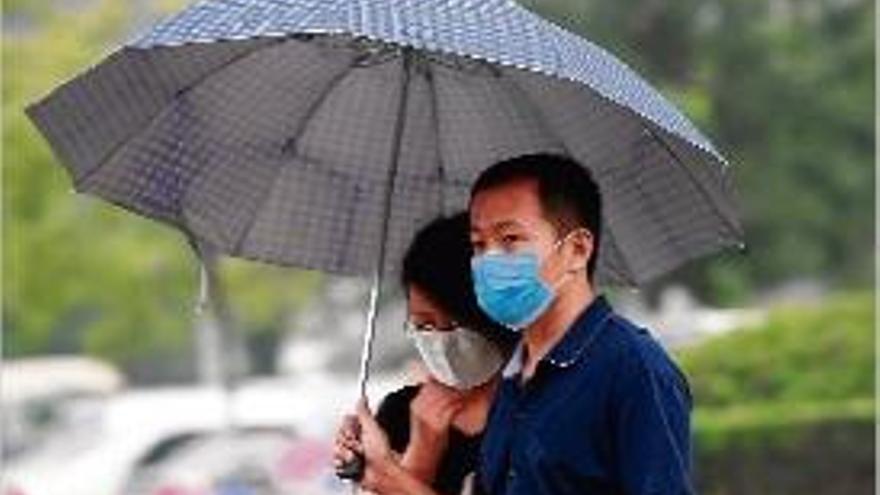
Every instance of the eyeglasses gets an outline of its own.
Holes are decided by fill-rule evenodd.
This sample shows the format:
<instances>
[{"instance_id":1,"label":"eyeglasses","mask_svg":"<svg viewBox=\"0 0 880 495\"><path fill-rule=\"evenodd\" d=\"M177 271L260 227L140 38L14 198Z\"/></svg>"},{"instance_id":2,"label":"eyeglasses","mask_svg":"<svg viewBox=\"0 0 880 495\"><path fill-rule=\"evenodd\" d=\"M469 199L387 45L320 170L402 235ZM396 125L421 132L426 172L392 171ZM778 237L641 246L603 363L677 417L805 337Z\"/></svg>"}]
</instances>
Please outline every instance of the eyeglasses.
<instances>
[{"instance_id":1,"label":"eyeglasses","mask_svg":"<svg viewBox=\"0 0 880 495\"><path fill-rule=\"evenodd\" d=\"M461 327L456 321L452 321L445 325L439 326L429 323L416 323L409 320L406 320L403 325L405 332L409 334L420 332L449 332Z\"/></svg>"}]
</instances>

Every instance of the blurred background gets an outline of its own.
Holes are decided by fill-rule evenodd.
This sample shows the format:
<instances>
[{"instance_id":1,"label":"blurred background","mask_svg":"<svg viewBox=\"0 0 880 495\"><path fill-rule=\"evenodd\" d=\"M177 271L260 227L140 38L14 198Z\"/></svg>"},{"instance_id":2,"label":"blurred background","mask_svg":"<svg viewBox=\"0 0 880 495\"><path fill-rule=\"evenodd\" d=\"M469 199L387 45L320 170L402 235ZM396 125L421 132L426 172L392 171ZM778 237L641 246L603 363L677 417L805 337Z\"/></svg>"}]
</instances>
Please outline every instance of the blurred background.
<instances>
[{"instance_id":1,"label":"blurred background","mask_svg":"<svg viewBox=\"0 0 880 495\"><path fill-rule=\"evenodd\" d=\"M71 191L68 177L23 114L23 107L106 55L115 46L184 4L182 0L3 0L3 91L3 303L2 430L3 495L64 495L319 494L348 491L329 471L330 440L338 418L356 399L357 359L367 300L366 282L228 259L221 264L222 275L241 335L234 390L224 390L214 321L195 315L199 268L184 238L166 228ZM747 234L747 253L724 253L693 264L637 291L609 291L619 311L651 327L689 374L697 406L694 419L696 479L702 494L869 494L874 490L874 183L875 96L874 3L868 0L531 0L524 4L609 49L655 84L704 130L734 165ZM404 310L399 291L391 283L382 310L371 395L378 397L409 379L413 353L401 330Z\"/></svg>"}]
</instances>

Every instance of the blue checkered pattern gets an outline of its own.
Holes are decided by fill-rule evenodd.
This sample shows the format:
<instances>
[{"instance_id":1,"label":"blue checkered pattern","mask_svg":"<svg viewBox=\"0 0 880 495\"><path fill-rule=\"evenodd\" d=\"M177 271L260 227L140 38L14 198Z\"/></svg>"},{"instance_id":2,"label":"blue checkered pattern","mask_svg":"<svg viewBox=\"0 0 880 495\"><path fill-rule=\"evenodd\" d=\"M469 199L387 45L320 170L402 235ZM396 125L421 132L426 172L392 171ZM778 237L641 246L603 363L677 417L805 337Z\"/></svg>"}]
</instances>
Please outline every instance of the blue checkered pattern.
<instances>
[{"instance_id":1,"label":"blue checkered pattern","mask_svg":"<svg viewBox=\"0 0 880 495\"><path fill-rule=\"evenodd\" d=\"M499 64L526 69L582 83L607 98L723 160L710 142L671 104L631 69L599 46L565 30L509 0L207 0L197 2L191 7L157 26L144 36L132 42L131 46L145 48L224 40L244 40L259 37L282 37L298 33L346 33L421 49L477 58Z\"/></svg>"}]
</instances>

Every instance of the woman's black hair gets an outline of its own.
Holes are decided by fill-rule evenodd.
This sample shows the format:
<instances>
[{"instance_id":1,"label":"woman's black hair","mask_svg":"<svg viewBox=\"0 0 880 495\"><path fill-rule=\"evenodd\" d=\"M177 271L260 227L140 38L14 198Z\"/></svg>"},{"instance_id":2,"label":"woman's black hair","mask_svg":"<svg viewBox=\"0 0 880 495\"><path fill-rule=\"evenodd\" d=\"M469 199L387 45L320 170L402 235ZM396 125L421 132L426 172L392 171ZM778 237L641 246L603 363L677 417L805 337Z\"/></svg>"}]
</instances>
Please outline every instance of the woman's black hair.
<instances>
[{"instance_id":1,"label":"woman's black hair","mask_svg":"<svg viewBox=\"0 0 880 495\"><path fill-rule=\"evenodd\" d=\"M515 344L517 335L489 318L479 307L474 293L471 272L471 262L472 250L469 239L470 227L468 213L462 212L449 217L439 217L422 228L415 236L404 257L401 281L405 289L413 285L424 291L431 301L447 312L454 321L482 334L493 342L504 352L510 352Z\"/></svg>"}]
</instances>

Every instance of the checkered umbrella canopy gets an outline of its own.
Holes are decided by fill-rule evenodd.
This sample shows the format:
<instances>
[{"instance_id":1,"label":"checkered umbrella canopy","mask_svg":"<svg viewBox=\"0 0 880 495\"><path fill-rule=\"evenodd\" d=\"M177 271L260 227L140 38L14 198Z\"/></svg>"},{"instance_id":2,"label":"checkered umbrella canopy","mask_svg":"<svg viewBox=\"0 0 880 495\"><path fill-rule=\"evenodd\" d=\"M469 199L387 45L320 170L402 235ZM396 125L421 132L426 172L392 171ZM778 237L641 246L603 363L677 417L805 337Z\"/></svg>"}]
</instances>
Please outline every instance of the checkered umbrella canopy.
<instances>
[{"instance_id":1,"label":"checkered umbrella canopy","mask_svg":"<svg viewBox=\"0 0 880 495\"><path fill-rule=\"evenodd\" d=\"M742 232L736 215L729 165L685 117L625 65L599 47L506 0L206 0L165 21L27 110L72 176L75 188L174 226L224 254L351 275L372 273L386 244L385 268L395 268L414 230L434 216L465 207L469 187L481 170L500 159L543 150L571 154L591 170L604 194L606 227L599 265L599 280L621 284L640 284L702 254L741 242Z\"/></svg>"}]
</instances>

